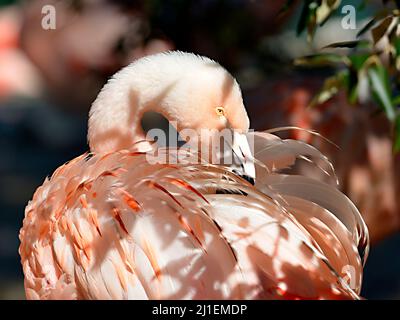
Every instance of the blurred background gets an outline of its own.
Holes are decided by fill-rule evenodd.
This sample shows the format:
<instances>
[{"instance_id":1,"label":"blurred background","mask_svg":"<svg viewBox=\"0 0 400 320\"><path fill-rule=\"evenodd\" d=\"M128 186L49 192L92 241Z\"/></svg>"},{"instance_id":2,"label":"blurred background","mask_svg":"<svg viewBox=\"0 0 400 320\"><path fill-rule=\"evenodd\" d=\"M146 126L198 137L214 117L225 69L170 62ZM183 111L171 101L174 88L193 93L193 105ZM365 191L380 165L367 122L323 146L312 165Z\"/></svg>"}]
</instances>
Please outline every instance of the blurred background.
<instances>
[{"instance_id":1,"label":"blurred background","mask_svg":"<svg viewBox=\"0 0 400 320\"><path fill-rule=\"evenodd\" d=\"M366 265L362 295L370 299L400 299L400 157L393 152L391 126L384 114L377 112L377 105L370 99L350 104L343 91L316 107L308 107L326 79L336 71L334 67L295 67L293 59L320 52L321 48L331 43L354 40L357 33L383 5L381 1L370 1L357 11L356 30L341 28L342 15L340 9L329 20L316 30L313 41L308 43L306 31L297 36L296 31L302 10L302 1L293 1L285 14L279 14L287 0L199 0L195 1L169 0L130 1L126 0L45 0L13 1L0 0L0 299L24 299L23 277L18 254L18 235L24 215L24 208L38 186L60 165L87 150L86 135L87 113L93 100L110 75L132 61L146 55L173 49L193 52L213 58L229 70L237 79L243 90L243 95L253 129L260 130L289 125L316 130L338 145L338 149L318 138L299 131L290 131L281 136L305 140L319 148L330 157L336 167L342 189L358 206L368 225L371 235L371 252ZM51 4L56 8L56 29L42 29L43 6ZM340 6L348 4L358 7L362 1L341 1Z\"/></svg>"}]
</instances>

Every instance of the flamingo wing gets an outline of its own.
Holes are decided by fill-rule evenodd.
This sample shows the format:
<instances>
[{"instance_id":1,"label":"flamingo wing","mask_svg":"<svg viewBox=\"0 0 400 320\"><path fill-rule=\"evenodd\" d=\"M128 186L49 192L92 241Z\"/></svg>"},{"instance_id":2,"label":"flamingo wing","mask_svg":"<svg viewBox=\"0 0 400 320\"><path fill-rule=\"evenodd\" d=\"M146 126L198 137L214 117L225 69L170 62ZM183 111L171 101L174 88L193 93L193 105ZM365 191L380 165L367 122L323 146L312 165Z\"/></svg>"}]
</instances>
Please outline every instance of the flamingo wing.
<instances>
[{"instance_id":1,"label":"flamingo wing","mask_svg":"<svg viewBox=\"0 0 400 320\"><path fill-rule=\"evenodd\" d=\"M308 156L326 160L313 149L259 134L264 150L270 150L268 157L262 152L258 152L257 185L253 186L224 167L188 161L184 164L149 163L148 153L135 150L95 155L84 154L61 167L37 190L28 206L20 236L20 252L25 278L27 299L223 299L288 298L296 299L337 298L357 298L361 286L362 260L357 251L357 228L352 234L354 221L358 213L348 200L330 184L312 184L311 178L283 175L280 171L301 156L301 149ZM278 167L279 158L285 158L287 165ZM346 279L355 282L350 287ZM347 267L354 271L349 275Z\"/></svg>"}]
</instances>

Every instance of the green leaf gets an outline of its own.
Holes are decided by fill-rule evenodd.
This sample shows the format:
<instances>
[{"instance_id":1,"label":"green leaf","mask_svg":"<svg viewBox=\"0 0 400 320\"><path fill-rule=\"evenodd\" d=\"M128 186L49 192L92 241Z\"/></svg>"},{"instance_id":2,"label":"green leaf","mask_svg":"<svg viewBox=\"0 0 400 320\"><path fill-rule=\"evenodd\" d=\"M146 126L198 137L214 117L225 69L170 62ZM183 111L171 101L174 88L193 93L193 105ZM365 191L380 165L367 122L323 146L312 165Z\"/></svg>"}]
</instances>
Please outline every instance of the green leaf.
<instances>
[{"instance_id":1,"label":"green leaf","mask_svg":"<svg viewBox=\"0 0 400 320\"><path fill-rule=\"evenodd\" d=\"M316 28L317 24L316 19L316 9L317 11L319 4L320 6L320 1L310 0L303 0L304 4L301 13L299 21L296 30L297 35L300 35L307 27L307 38L310 42L314 35Z\"/></svg>"},{"instance_id":2,"label":"green leaf","mask_svg":"<svg viewBox=\"0 0 400 320\"><path fill-rule=\"evenodd\" d=\"M349 56L348 58L351 62L352 69L353 68L358 71L364 66L364 64L371 55L370 53L359 53L350 55Z\"/></svg>"},{"instance_id":3,"label":"green leaf","mask_svg":"<svg viewBox=\"0 0 400 320\"><path fill-rule=\"evenodd\" d=\"M392 99L392 103L393 105L398 107L399 105L400 107L400 95L398 96L397 96Z\"/></svg>"},{"instance_id":4,"label":"green leaf","mask_svg":"<svg viewBox=\"0 0 400 320\"><path fill-rule=\"evenodd\" d=\"M390 63L394 64L394 66L399 72L400 70L400 38L396 36L395 36L391 39L391 43L393 47L394 53L393 51L392 62Z\"/></svg>"},{"instance_id":5,"label":"green leaf","mask_svg":"<svg viewBox=\"0 0 400 320\"><path fill-rule=\"evenodd\" d=\"M318 7L316 10L316 23L321 26L325 23L335 10L337 9L341 2L341 0L322 0L322 2Z\"/></svg>"},{"instance_id":6,"label":"green leaf","mask_svg":"<svg viewBox=\"0 0 400 320\"><path fill-rule=\"evenodd\" d=\"M397 115L395 122L394 130L394 134L393 149L394 153L396 153L400 152L400 115Z\"/></svg>"},{"instance_id":7,"label":"green leaf","mask_svg":"<svg viewBox=\"0 0 400 320\"><path fill-rule=\"evenodd\" d=\"M345 74L347 73L347 69L343 71L339 72L335 75L326 79L324 82L323 87L311 101L309 105L309 107L313 107L317 105L322 104L327 101L329 100L339 92L339 91L344 85Z\"/></svg>"},{"instance_id":8,"label":"green leaf","mask_svg":"<svg viewBox=\"0 0 400 320\"><path fill-rule=\"evenodd\" d=\"M389 16L387 17L375 27L371 30L372 35L374 43L376 44L387 32L394 18L393 16Z\"/></svg>"},{"instance_id":9,"label":"green leaf","mask_svg":"<svg viewBox=\"0 0 400 320\"><path fill-rule=\"evenodd\" d=\"M369 41L365 40L355 40L353 41L346 41L333 43L322 48L322 49L331 48L355 48L357 47L369 45Z\"/></svg>"},{"instance_id":10,"label":"green leaf","mask_svg":"<svg viewBox=\"0 0 400 320\"><path fill-rule=\"evenodd\" d=\"M387 116L389 120L393 122L395 119L396 114L395 112L395 108L392 102L390 88L389 83L389 79L387 71L382 65L373 65L368 68L368 74L373 93L377 101L385 111Z\"/></svg>"},{"instance_id":11,"label":"green leaf","mask_svg":"<svg viewBox=\"0 0 400 320\"><path fill-rule=\"evenodd\" d=\"M399 57L400 55L400 38L398 37L397 37L393 39L393 43L392 43L394 47L395 51L396 57Z\"/></svg>"},{"instance_id":12,"label":"green leaf","mask_svg":"<svg viewBox=\"0 0 400 320\"><path fill-rule=\"evenodd\" d=\"M348 98L348 102L349 100L350 104L355 104L358 100L358 92L359 76L359 72L352 68L350 68L348 73L346 74L345 81L347 92Z\"/></svg>"},{"instance_id":13,"label":"green leaf","mask_svg":"<svg viewBox=\"0 0 400 320\"><path fill-rule=\"evenodd\" d=\"M310 13L309 10L309 5L310 1L306 0L305 0L303 4L302 10L300 16L299 21L296 28L296 33L298 37L303 31L304 31L307 26L308 21Z\"/></svg>"},{"instance_id":14,"label":"green leaf","mask_svg":"<svg viewBox=\"0 0 400 320\"><path fill-rule=\"evenodd\" d=\"M294 64L297 65L320 66L334 65L340 63L344 63L344 57L337 54L328 53L324 54L318 54L307 56L301 58L295 59Z\"/></svg>"}]
</instances>

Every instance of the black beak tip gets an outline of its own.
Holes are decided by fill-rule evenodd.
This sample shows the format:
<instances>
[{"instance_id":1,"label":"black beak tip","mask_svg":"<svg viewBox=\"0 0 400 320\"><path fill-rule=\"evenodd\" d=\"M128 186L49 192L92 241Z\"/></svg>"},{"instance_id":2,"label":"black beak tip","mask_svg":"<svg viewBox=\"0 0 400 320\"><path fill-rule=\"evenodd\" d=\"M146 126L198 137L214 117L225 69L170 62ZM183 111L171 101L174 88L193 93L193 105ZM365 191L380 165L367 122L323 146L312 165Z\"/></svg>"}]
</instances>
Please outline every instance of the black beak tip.
<instances>
[{"instance_id":1,"label":"black beak tip","mask_svg":"<svg viewBox=\"0 0 400 320\"><path fill-rule=\"evenodd\" d=\"M247 175L242 175L241 177L247 181L254 186L255 184L255 179Z\"/></svg>"},{"instance_id":2,"label":"black beak tip","mask_svg":"<svg viewBox=\"0 0 400 320\"><path fill-rule=\"evenodd\" d=\"M233 170L234 173L242 178L254 186L255 184L255 180L254 178L242 173L243 172L238 172L237 170Z\"/></svg>"}]
</instances>

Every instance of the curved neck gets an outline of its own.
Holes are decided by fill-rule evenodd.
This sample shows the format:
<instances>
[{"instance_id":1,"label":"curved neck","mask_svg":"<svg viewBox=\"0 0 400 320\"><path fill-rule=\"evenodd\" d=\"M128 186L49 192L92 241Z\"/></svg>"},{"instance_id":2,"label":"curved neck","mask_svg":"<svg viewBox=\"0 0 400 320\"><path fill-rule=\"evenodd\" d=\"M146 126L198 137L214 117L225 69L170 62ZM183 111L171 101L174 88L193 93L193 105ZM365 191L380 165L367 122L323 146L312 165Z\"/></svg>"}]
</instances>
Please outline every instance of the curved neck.
<instances>
[{"instance_id":1,"label":"curved neck","mask_svg":"<svg viewBox=\"0 0 400 320\"><path fill-rule=\"evenodd\" d=\"M143 116L146 112L151 111L158 112L168 119L172 116L166 105L164 105L160 99L150 98L145 99L137 93L139 89L135 90L134 86L127 86L122 79L115 79L106 84L92 105L89 116L88 129L88 139L91 152L99 153L112 152L124 149L130 149L134 143L145 139L145 134L142 127L141 122Z\"/></svg>"}]
</instances>

